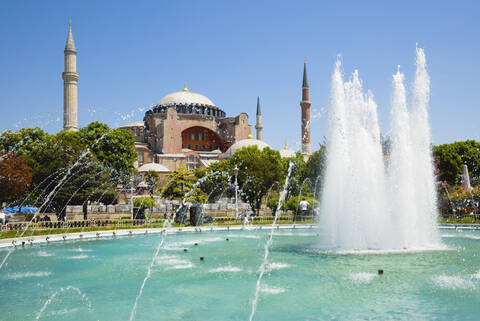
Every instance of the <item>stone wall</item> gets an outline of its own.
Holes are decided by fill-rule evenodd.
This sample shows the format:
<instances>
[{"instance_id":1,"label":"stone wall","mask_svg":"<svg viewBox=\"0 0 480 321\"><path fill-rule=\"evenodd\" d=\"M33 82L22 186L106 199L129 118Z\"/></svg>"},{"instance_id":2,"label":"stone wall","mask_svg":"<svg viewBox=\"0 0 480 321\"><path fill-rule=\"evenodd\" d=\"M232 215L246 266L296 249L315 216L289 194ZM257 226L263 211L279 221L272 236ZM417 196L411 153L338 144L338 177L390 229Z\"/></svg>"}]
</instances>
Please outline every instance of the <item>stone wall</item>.
<instances>
[{"instance_id":1,"label":"stone wall","mask_svg":"<svg viewBox=\"0 0 480 321\"><path fill-rule=\"evenodd\" d=\"M128 204L120 204L118 205L89 205L87 208L87 219L92 220L120 219L131 216L130 205ZM203 208L206 215L217 216L235 216L235 208L234 199L228 199L226 198L216 203L204 204ZM162 200L152 212L148 209L146 211L146 215L150 217L163 217L165 214L170 215L179 207L179 201L168 201ZM78 206L66 206L66 220L68 221L84 219L82 205ZM238 213L241 214L243 210L249 212L250 208L248 204L238 202ZM191 205L188 202L187 205Z\"/></svg>"}]
</instances>

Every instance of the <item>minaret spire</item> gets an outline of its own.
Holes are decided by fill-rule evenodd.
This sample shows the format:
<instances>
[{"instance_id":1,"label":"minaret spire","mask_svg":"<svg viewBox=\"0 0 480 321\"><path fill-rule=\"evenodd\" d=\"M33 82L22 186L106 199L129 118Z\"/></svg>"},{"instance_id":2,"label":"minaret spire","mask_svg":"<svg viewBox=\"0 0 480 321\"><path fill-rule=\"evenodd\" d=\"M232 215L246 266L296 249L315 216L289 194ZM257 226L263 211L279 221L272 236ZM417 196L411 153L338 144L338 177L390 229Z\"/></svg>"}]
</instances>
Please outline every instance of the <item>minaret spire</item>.
<instances>
[{"instance_id":1,"label":"minaret spire","mask_svg":"<svg viewBox=\"0 0 480 321\"><path fill-rule=\"evenodd\" d=\"M71 22L69 22L69 29L67 38L66 42L65 49L66 50L72 51L76 53L76 49L74 41L74 39L71 26Z\"/></svg>"},{"instance_id":2,"label":"minaret spire","mask_svg":"<svg viewBox=\"0 0 480 321\"><path fill-rule=\"evenodd\" d=\"M307 72L306 65L306 57L304 60L304 65L303 78L303 82L302 87L306 87L307 88L309 87L308 82Z\"/></svg>"},{"instance_id":3,"label":"minaret spire","mask_svg":"<svg viewBox=\"0 0 480 321\"><path fill-rule=\"evenodd\" d=\"M262 133L263 127L261 121L261 112L260 99L258 94L257 97L257 102L256 121L256 127L255 125L257 140L262 140Z\"/></svg>"},{"instance_id":4,"label":"minaret spire","mask_svg":"<svg viewBox=\"0 0 480 321\"><path fill-rule=\"evenodd\" d=\"M257 106L256 115L261 115L261 109L259 96L257 96Z\"/></svg>"},{"instance_id":5,"label":"minaret spire","mask_svg":"<svg viewBox=\"0 0 480 321\"><path fill-rule=\"evenodd\" d=\"M311 103L309 99L309 89L307 73L306 64L306 60L305 58L304 63L303 79L302 86L302 99L300 105L302 110L301 117L301 129L302 153L306 159L311 155L310 142L310 109Z\"/></svg>"},{"instance_id":6,"label":"minaret spire","mask_svg":"<svg viewBox=\"0 0 480 321\"><path fill-rule=\"evenodd\" d=\"M71 26L71 22L69 22L69 28L64 51L64 72L61 74L64 82L64 124L63 129L70 131L78 131L78 82L79 76L76 69L76 57L77 53Z\"/></svg>"}]
</instances>

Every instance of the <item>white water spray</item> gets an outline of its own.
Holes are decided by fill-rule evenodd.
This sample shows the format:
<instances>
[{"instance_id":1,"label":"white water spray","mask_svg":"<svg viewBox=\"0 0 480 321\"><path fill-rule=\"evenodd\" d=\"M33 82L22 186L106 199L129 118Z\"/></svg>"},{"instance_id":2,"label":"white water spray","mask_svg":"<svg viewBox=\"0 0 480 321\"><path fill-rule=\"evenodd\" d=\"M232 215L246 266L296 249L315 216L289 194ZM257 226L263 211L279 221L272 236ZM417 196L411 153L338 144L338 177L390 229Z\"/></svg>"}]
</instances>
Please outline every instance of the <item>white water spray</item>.
<instances>
[{"instance_id":1,"label":"white water spray","mask_svg":"<svg viewBox=\"0 0 480 321\"><path fill-rule=\"evenodd\" d=\"M76 293L87 303L88 309L90 312L92 309L91 304L88 298L85 294L81 292L81 290L77 288L72 286L68 286L68 287L60 289L50 296L44 304L41 309L37 315L35 320L38 321L50 303L60 294L67 291L72 291Z\"/></svg>"},{"instance_id":2,"label":"white water spray","mask_svg":"<svg viewBox=\"0 0 480 321\"><path fill-rule=\"evenodd\" d=\"M293 162L290 162L286 179L283 190L280 194L277 208L269 237L265 245L264 250L264 255L262 263L259 269L260 273L257 280L254 298L252 301L252 308L250 316L248 321L252 321L256 311L256 307L258 302L259 295L261 288L261 282L264 274L268 265L268 261L269 249L271 245L273 240L274 228L277 220L281 213L281 206L285 199L287 193L287 189L289 185L289 180L293 166Z\"/></svg>"},{"instance_id":3,"label":"white water spray","mask_svg":"<svg viewBox=\"0 0 480 321\"><path fill-rule=\"evenodd\" d=\"M153 257L147 270L147 273L141 285L139 292L137 296L133 307L131 311L130 319L128 320L133 321L135 318L136 311L139 300L142 296L145 285L149 278L150 278L155 261L158 256L160 250L165 242L165 238L168 230L171 226L174 221L177 214L180 209L185 206L185 201L195 192L197 187L201 184L208 178L213 175L224 175L224 173L215 172L205 176L200 179L191 187L190 191L186 194L182 200L180 208L176 211L171 219L166 219L163 225L163 230L161 234L161 239L157 246Z\"/></svg>"},{"instance_id":4,"label":"white water spray","mask_svg":"<svg viewBox=\"0 0 480 321\"><path fill-rule=\"evenodd\" d=\"M332 78L331 105L327 146L327 160L323 193L321 198L320 233L321 248L346 251L373 250L411 249L438 247L440 243L435 230L436 208L435 190L430 143L430 133L428 119L429 78L425 66L425 56L422 49L417 48L417 68L415 80L411 116L408 111L405 88L403 84L404 75L399 72L393 77L393 89L391 118L392 142L391 156L386 162L382 153L376 104L371 93L364 94L358 72L354 72L350 81L344 82L342 77L340 61L337 61Z\"/></svg>"}]
</instances>

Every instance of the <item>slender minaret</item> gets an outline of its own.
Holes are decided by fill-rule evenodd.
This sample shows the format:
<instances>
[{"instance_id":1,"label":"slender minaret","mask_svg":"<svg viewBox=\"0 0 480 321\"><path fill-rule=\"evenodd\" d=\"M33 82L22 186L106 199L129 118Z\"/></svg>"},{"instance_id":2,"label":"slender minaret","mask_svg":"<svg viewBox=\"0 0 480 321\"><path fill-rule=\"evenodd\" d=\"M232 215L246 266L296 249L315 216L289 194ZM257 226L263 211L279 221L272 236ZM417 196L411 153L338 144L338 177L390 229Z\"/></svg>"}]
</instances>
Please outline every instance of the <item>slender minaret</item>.
<instances>
[{"instance_id":1,"label":"slender minaret","mask_svg":"<svg viewBox=\"0 0 480 321\"><path fill-rule=\"evenodd\" d=\"M309 88L307 75L306 64L306 60L304 60L303 85L302 83L302 100L300 104L302 110L301 117L301 128L302 154L306 157L311 156L310 141L310 109L311 103L309 99Z\"/></svg>"},{"instance_id":2,"label":"slender minaret","mask_svg":"<svg viewBox=\"0 0 480 321\"><path fill-rule=\"evenodd\" d=\"M71 27L71 23L69 23L69 29L64 52L64 72L61 74L64 82L64 124L63 129L70 131L78 131L78 97L77 93L78 89L78 82L79 76L76 70L76 54L77 54L73 36Z\"/></svg>"},{"instance_id":3,"label":"slender minaret","mask_svg":"<svg viewBox=\"0 0 480 321\"><path fill-rule=\"evenodd\" d=\"M257 98L257 104L256 119L256 123L255 127L256 131L256 139L258 140L262 140L262 131L263 127L261 121L261 113L260 100L258 95Z\"/></svg>"}]
</instances>

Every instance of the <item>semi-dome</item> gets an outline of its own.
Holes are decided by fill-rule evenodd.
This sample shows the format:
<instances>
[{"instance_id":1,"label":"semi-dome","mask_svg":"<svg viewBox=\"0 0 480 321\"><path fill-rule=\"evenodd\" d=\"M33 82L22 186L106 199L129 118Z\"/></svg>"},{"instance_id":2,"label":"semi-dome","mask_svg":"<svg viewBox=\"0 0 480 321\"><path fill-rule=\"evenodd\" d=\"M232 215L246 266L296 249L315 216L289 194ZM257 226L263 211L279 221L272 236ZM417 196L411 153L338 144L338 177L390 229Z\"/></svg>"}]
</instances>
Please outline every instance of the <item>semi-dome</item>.
<instances>
[{"instance_id":1,"label":"semi-dome","mask_svg":"<svg viewBox=\"0 0 480 321\"><path fill-rule=\"evenodd\" d=\"M284 149L280 150L280 156L283 158L291 158L296 156L296 152L292 150L288 149L287 141L285 141L285 144Z\"/></svg>"},{"instance_id":2,"label":"semi-dome","mask_svg":"<svg viewBox=\"0 0 480 321\"><path fill-rule=\"evenodd\" d=\"M170 170L163 165L156 163L149 163L142 165L138 170L138 172L145 172L152 171L160 173L170 173Z\"/></svg>"},{"instance_id":3,"label":"semi-dome","mask_svg":"<svg viewBox=\"0 0 480 321\"><path fill-rule=\"evenodd\" d=\"M283 158L291 158L296 156L296 152L287 148L283 149L279 151L280 152L280 156Z\"/></svg>"},{"instance_id":4,"label":"semi-dome","mask_svg":"<svg viewBox=\"0 0 480 321\"><path fill-rule=\"evenodd\" d=\"M258 150L262 150L267 147L271 148L268 144L263 141L251 138L241 140L235 143L228 148L223 157L223 158L227 159L231 158L236 151L249 146L257 146Z\"/></svg>"},{"instance_id":5,"label":"semi-dome","mask_svg":"<svg viewBox=\"0 0 480 321\"><path fill-rule=\"evenodd\" d=\"M119 128L123 128L140 127L144 127L144 121L138 121L130 123L120 126Z\"/></svg>"}]
</instances>

